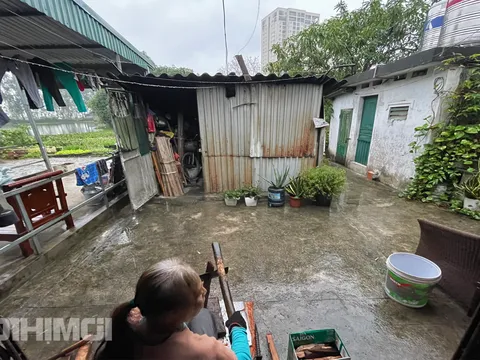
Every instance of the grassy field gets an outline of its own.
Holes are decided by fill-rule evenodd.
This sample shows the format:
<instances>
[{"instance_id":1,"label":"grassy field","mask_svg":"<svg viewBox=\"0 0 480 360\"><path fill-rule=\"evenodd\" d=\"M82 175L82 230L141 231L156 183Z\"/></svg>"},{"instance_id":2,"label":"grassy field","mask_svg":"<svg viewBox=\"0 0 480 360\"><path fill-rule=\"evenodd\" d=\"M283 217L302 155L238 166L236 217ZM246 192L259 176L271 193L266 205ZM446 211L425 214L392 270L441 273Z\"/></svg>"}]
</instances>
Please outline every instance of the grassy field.
<instances>
[{"instance_id":1,"label":"grassy field","mask_svg":"<svg viewBox=\"0 0 480 360\"><path fill-rule=\"evenodd\" d=\"M107 155L114 149L116 142L115 135L111 129L105 129L93 132L56 135L42 135L42 139L48 153L52 156L71 156L94 155ZM39 149L35 142L34 138L28 134L28 128L24 127L18 127L18 128L6 130L0 130L0 147L9 146L15 146L15 148L1 151L0 158L12 158L12 152L16 150L21 153L26 152L20 156L15 158L40 158L41 156Z\"/></svg>"}]
</instances>

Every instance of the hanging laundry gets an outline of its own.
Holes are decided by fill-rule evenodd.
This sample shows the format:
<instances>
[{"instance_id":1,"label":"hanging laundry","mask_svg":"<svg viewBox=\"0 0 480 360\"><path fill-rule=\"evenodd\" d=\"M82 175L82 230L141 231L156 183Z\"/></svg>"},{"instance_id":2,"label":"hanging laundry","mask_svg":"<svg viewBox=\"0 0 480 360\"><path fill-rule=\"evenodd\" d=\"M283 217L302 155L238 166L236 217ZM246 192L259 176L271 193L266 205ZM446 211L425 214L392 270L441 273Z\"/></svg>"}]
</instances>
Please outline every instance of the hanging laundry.
<instances>
[{"instance_id":1,"label":"hanging laundry","mask_svg":"<svg viewBox=\"0 0 480 360\"><path fill-rule=\"evenodd\" d=\"M82 92L86 89L85 88L83 84L79 78L78 75L74 75L75 80L77 83L77 85L80 91Z\"/></svg>"},{"instance_id":2,"label":"hanging laundry","mask_svg":"<svg viewBox=\"0 0 480 360\"><path fill-rule=\"evenodd\" d=\"M36 82L32 71L29 65L25 63L17 61L10 60L0 59L0 83L6 71L11 71L17 78L20 83L23 87L33 103L37 109L44 107L43 102L40 96Z\"/></svg>"},{"instance_id":3,"label":"hanging laundry","mask_svg":"<svg viewBox=\"0 0 480 360\"><path fill-rule=\"evenodd\" d=\"M69 93L76 105L79 112L88 112L86 107L82 96L79 88L76 81L75 82L74 74L66 72L59 70L53 70L57 79ZM57 63L54 65L62 69L71 71L71 68L67 64L63 63Z\"/></svg>"},{"instance_id":4,"label":"hanging laundry","mask_svg":"<svg viewBox=\"0 0 480 360\"><path fill-rule=\"evenodd\" d=\"M41 66L35 65L31 65L32 71L38 76L43 94L44 99L46 108L49 111L54 111L53 98L59 106L65 107L66 105L62 97L58 84L56 80L55 75L52 69ZM34 58L30 61L37 64L42 65L53 67L53 65L42 59L38 58Z\"/></svg>"},{"instance_id":5,"label":"hanging laundry","mask_svg":"<svg viewBox=\"0 0 480 360\"><path fill-rule=\"evenodd\" d=\"M155 125L154 114L151 110L148 110L147 121L147 131L150 133L155 133L156 131Z\"/></svg>"},{"instance_id":6,"label":"hanging laundry","mask_svg":"<svg viewBox=\"0 0 480 360\"><path fill-rule=\"evenodd\" d=\"M97 168L96 163L92 163L83 167L77 168L76 171L77 186L91 185L97 183L95 182L99 181L99 176Z\"/></svg>"},{"instance_id":7,"label":"hanging laundry","mask_svg":"<svg viewBox=\"0 0 480 360\"><path fill-rule=\"evenodd\" d=\"M0 127L1 127L7 124L10 120L6 113L3 111L1 107L0 108Z\"/></svg>"},{"instance_id":8,"label":"hanging laundry","mask_svg":"<svg viewBox=\"0 0 480 360\"><path fill-rule=\"evenodd\" d=\"M98 168L100 169L100 175L103 175L109 173L109 171L106 160L105 159L101 159L97 161Z\"/></svg>"},{"instance_id":9,"label":"hanging laundry","mask_svg":"<svg viewBox=\"0 0 480 360\"><path fill-rule=\"evenodd\" d=\"M91 89L95 91L95 90L99 90L99 87L98 89L97 84L93 76L91 75L87 75L87 80L88 84L91 88Z\"/></svg>"}]
</instances>

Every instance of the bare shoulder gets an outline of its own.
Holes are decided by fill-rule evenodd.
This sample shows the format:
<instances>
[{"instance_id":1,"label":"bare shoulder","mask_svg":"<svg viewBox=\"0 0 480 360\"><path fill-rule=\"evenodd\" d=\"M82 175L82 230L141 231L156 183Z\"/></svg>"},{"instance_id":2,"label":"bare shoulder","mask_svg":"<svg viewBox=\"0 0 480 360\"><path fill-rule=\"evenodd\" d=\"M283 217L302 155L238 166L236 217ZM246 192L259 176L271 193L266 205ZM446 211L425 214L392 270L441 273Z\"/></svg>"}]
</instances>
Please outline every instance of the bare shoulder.
<instances>
[{"instance_id":1,"label":"bare shoulder","mask_svg":"<svg viewBox=\"0 0 480 360\"><path fill-rule=\"evenodd\" d=\"M220 341L212 337L205 335L201 335L193 334L193 341L197 343L204 351L210 353L211 357L209 355L209 358L217 360L235 360L237 359L235 355L231 349L226 346Z\"/></svg>"}]
</instances>

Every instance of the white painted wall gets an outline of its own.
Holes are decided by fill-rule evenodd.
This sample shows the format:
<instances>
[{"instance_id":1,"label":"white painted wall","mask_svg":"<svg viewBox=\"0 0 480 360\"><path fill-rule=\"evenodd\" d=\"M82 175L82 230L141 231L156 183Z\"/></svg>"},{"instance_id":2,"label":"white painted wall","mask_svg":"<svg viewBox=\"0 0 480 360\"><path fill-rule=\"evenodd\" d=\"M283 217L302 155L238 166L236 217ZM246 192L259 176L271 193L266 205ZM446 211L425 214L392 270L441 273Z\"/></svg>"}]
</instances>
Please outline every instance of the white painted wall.
<instances>
[{"instance_id":1,"label":"white painted wall","mask_svg":"<svg viewBox=\"0 0 480 360\"><path fill-rule=\"evenodd\" d=\"M443 121L444 113L441 109L445 106L445 92L454 90L458 84L460 76L461 69L440 70L432 66L428 71L427 75L411 78L412 73L408 74L406 79L398 81L391 80L381 85L360 89L360 85L353 93L340 95L333 102L334 113L330 125L329 154L334 157L336 153L339 125L339 117L342 109L353 108L352 124L350 134L350 140L347 152L347 166L362 173L368 170L379 170L382 174L380 180L397 188L403 188L414 174L415 168L413 161L415 155L410 153L408 144L415 140L414 135L414 128L423 125L426 117L432 114L432 106L436 115L436 121ZM363 107L363 97L378 95L377 107L367 168L354 162L358 135ZM409 105L408 118L404 121L388 121L389 108L396 105ZM444 82L442 97L437 97L434 90L434 83L437 78Z\"/></svg>"}]
</instances>

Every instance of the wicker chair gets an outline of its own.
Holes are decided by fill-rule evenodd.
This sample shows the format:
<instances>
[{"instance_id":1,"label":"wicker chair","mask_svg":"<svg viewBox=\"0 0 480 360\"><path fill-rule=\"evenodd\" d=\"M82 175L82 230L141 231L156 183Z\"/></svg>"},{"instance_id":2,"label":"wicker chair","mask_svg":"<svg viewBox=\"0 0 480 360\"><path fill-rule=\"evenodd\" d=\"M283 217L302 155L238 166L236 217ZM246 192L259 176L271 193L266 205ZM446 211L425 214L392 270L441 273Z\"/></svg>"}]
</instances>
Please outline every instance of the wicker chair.
<instances>
[{"instance_id":1,"label":"wicker chair","mask_svg":"<svg viewBox=\"0 0 480 360\"><path fill-rule=\"evenodd\" d=\"M442 269L442 278L439 285L444 291L466 308L471 316L477 307L480 301L480 236L454 229L423 219L419 219L421 232L420 241L416 253L436 263Z\"/></svg>"}]
</instances>

